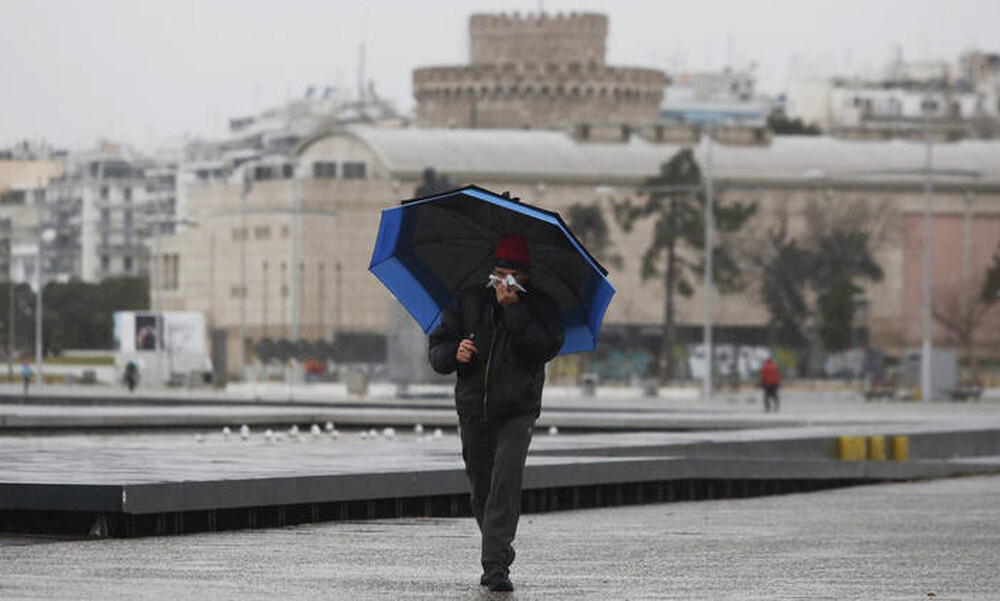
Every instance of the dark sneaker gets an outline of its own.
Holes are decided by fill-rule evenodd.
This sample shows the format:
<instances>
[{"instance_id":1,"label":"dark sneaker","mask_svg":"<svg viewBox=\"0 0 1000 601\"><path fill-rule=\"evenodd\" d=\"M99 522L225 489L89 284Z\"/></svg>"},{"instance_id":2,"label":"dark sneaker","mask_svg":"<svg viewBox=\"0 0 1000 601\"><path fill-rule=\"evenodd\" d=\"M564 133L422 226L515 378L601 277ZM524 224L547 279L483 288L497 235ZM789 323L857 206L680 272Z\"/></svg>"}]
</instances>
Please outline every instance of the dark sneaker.
<instances>
[{"instance_id":1,"label":"dark sneaker","mask_svg":"<svg viewBox=\"0 0 1000 601\"><path fill-rule=\"evenodd\" d=\"M494 572L486 578L485 584L490 591L499 592L507 592L515 590L509 577L501 572Z\"/></svg>"},{"instance_id":2,"label":"dark sneaker","mask_svg":"<svg viewBox=\"0 0 1000 601\"><path fill-rule=\"evenodd\" d=\"M500 572L505 575L509 576L509 572L500 568L488 569L487 567L482 574L479 582L481 586L487 586L487 582L491 573L495 570Z\"/></svg>"}]
</instances>

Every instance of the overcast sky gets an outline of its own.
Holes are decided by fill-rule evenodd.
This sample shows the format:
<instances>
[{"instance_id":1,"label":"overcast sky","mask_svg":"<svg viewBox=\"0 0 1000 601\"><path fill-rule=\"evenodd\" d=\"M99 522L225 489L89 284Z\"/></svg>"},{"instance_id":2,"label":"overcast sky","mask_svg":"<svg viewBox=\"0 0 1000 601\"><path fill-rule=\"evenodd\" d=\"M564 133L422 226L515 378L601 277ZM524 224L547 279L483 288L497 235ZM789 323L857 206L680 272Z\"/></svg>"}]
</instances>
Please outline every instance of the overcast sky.
<instances>
[{"instance_id":1,"label":"overcast sky","mask_svg":"<svg viewBox=\"0 0 1000 601\"><path fill-rule=\"evenodd\" d=\"M967 47L999 52L1000 1L993 0L607 0L230 0L1 0L0 11L0 148L27 137L74 149L86 148L103 138L149 147L154 142L183 135L216 136L224 132L228 117L251 114L304 93L308 86L336 85L353 92L357 88L360 43L366 40L366 71L380 95L391 99L404 111L412 109L411 70L418 66L463 64L468 58L468 17L472 12L527 11L594 11L609 14L608 64L656 67L668 71L718 69L731 62L738 68L756 62L761 90L778 93L792 76L875 72L889 62L895 44L909 60L953 60Z\"/></svg>"}]
</instances>

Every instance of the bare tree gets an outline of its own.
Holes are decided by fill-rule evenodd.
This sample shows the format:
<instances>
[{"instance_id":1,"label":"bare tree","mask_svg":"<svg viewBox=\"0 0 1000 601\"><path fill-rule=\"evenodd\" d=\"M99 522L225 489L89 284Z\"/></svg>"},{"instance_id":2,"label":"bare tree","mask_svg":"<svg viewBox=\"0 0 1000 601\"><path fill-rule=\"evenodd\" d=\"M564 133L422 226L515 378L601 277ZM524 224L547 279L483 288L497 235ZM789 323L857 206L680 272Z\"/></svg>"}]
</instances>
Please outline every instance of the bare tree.
<instances>
[{"instance_id":1,"label":"bare tree","mask_svg":"<svg viewBox=\"0 0 1000 601\"><path fill-rule=\"evenodd\" d=\"M955 284L933 296L932 313L933 320L944 329L951 340L962 348L968 365L974 369L975 363L975 338L983 321L997 305L999 300L995 293L991 296L985 293L990 285L990 271L985 271L974 285Z\"/></svg>"}]
</instances>

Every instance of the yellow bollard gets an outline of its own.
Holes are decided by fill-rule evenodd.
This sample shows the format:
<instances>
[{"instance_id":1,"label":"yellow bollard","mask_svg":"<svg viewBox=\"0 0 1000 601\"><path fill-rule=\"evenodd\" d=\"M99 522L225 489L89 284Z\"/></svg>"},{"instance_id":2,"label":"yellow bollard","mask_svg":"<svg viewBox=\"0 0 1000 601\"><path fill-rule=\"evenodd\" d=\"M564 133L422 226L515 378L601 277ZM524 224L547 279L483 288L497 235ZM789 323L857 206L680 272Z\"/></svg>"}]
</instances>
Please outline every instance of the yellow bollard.
<instances>
[{"instance_id":1,"label":"yellow bollard","mask_svg":"<svg viewBox=\"0 0 1000 601\"><path fill-rule=\"evenodd\" d=\"M839 459L847 461L861 461L865 459L867 453L865 437L856 437L844 436L839 438Z\"/></svg>"},{"instance_id":2,"label":"yellow bollard","mask_svg":"<svg viewBox=\"0 0 1000 601\"><path fill-rule=\"evenodd\" d=\"M884 436L871 436L868 440L868 459L874 461L884 461L887 459L886 452L886 442Z\"/></svg>"},{"instance_id":3,"label":"yellow bollard","mask_svg":"<svg viewBox=\"0 0 1000 601\"><path fill-rule=\"evenodd\" d=\"M905 435L897 435L891 437L892 441L892 459L895 461L907 461L909 454L909 437Z\"/></svg>"}]
</instances>

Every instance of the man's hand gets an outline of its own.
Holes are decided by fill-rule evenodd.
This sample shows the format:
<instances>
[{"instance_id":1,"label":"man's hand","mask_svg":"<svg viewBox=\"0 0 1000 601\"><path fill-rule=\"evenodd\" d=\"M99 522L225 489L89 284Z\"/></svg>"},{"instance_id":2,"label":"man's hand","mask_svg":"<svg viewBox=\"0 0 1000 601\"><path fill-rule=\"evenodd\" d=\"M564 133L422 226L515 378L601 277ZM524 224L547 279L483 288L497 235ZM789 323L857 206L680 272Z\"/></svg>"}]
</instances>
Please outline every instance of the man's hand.
<instances>
[{"instance_id":1,"label":"man's hand","mask_svg":"<svg viewBox=\"0 0 1000 601\"><path fill-rule=\"evenodd\" d=\"M467 338L462 340L459 345L456 355L456 359L460 363L466 364L469 363L477 351L476 347L473 341Z\"/></svg>"},{"instance_id":2,"label":"man's hand","mask_svg":"<svg viewBox=\"0 0 1000 601\"><path fill-rule=\"evenodd\" d=\"M506 307L514 303L518 302L519 298L517 290L512 286L508 286L501 282L496 285L495 288L497 301L502 307Z\"/></svg>"}]
</instances>

